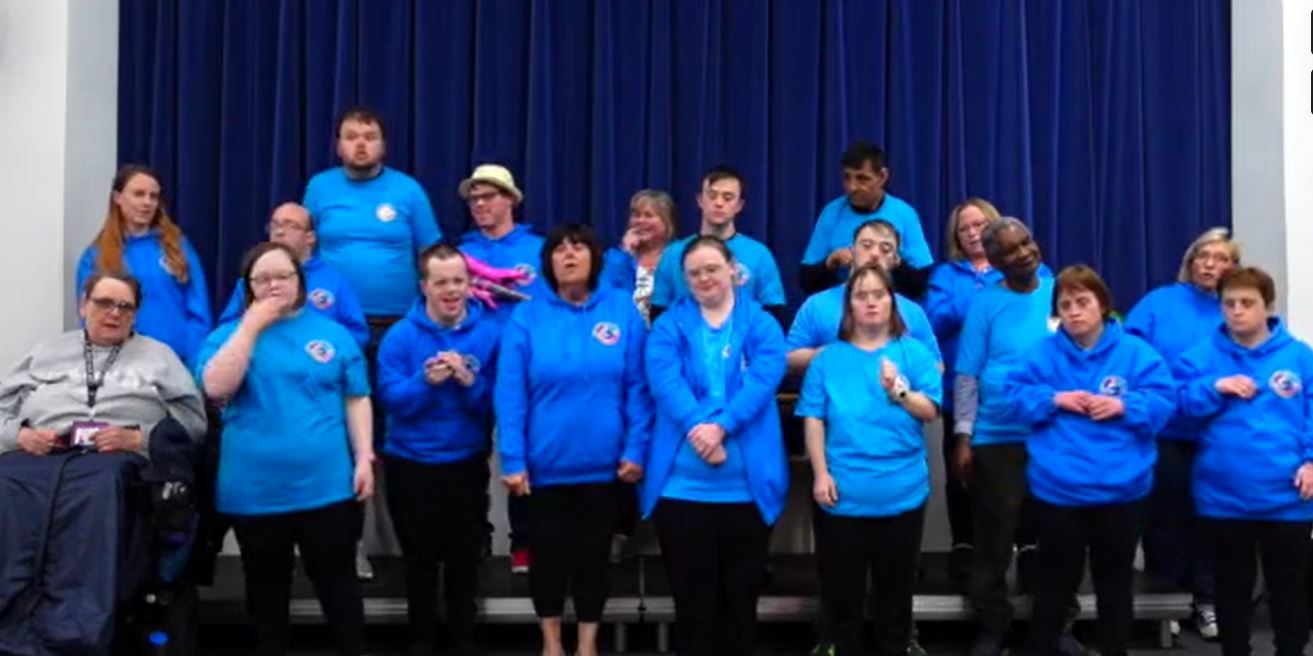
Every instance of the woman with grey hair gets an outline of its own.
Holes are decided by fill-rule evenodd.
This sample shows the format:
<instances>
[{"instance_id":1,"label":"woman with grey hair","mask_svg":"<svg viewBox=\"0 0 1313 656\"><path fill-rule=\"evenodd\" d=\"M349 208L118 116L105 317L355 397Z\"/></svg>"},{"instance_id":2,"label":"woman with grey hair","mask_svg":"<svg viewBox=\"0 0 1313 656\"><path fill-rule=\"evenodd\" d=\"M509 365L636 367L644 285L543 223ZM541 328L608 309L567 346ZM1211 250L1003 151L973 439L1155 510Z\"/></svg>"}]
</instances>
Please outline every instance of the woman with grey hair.
<instances>
[{"instance_id":1,"label":"woman with grey hair","mask_svg":"<svg viewBox=\"0 0 1313 656\"><path fill-rule=\"evenodd\" d=\"M1210 640L1218 638L1212 561L1199 533L1191 489L1192 471L1200 425L1177 413L1159 435L1154 489L1143 539L1147 570L1167 583L1189 589L1194 595L1196 628L1203 637ZM1152 290L1129 312L1124 328L1150 343L1168 363L1179 380L1181 357L1187 349L1210 338L1223 321L1217 294L1218 282L1240 262L1240 248L1225 228L1212 228L1199 235L1185 251L1176 282Z\"/></svg>"},{"instance_id":2,"label":"woman with grey hair","mask_svg":"<svg viewBox=\"0 0 1313 656\"><path fill-rule=\"evenodd\" d=\"M955 466L957 478L971 489L974 551L969 577L969 594L980 632L970 653L974 656L998 656L1005 649L1013 616L1005 575L1012 557L1014 543L1034 542L1022 539L1022 508L1027 495L1027 453L1025 441L1033 429L1015 417L1006 389L1013 371L1033 348L1052 333L1057 323L1051 319L1053 278L1041 276L1042 252L1024 223L1014 217L1004 217L987 225L981 238L990 265L1002 274L1001 281L980 291L972 301L963 324L957 352L955 388ZM1064 643L1075 641L1068 632L1063 638Z\"/></svg>"}]
</instances>

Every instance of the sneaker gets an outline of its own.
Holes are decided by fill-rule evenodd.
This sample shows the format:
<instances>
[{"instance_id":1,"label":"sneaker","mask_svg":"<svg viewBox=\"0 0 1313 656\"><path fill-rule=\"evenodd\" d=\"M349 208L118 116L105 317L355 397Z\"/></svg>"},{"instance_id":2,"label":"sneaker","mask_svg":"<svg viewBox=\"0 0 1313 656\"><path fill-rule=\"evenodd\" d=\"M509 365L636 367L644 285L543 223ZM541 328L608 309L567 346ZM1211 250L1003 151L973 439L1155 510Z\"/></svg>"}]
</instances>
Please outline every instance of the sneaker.
<instances>
[{"instance_id":1,"label":"sneaker","mask_svg":"<svg viewBox=\"0 0 1313 656\"><path fill-rule=\"evenodd\" d=\"M375 578L375 574L371 564L364 552L362 545L358 545L356 555L356 571L358 579L362 581L371 581Z\"/></svg>"},{"instance_id":2,"label":"sneaker","mask_svg":"<svg viewBox=\"0 0 1313 656\"><path fill-rule=\"evenodd\" d=\"M999 634L987 633L981 633L977 638L971 648L969 654L971 656L1003 656L1007 651L1004 636Z\"/></svg>"},{"instance_id":3,"label":"sneaker","mask_svg":"<svg viewBox=\"0 0 1313 656\"><path fill-rule=\"evenodd\" d=\"M836 656L836 649L835 645L826 643L819 643L812 648L813 649L809 652L809 656Z\"/></svg>"},{"instance_id":4,"label":"sneaker","mask_svg":"<svg viewBox=\"0 0 1313 656\"><path fill-rule=\"evenodd\" d=\"M1196 628L1202 638L1206 640L1213 641L1218 639L1219 632L1215 608L1211 605L1201 605L1196 609L1195 616L1195 622Z\"/></svg>"},{"instance_id":5,"label":"sneaker","mask_svg":"<svg viewBox=\"0 0 1313 656\"><path fill-rule=\"evenodd\" d=\"M1057 647L1058 654L1062 656L1085 656L1087 652L1082 644L1079 642L1070 629L1069 629L1062 634L1059 640Z\"/></svg>"},{"instance_id":6,"label":"sneaker","mask_svg":"<svg viewBox=\"0 0 1313 656\"><path fill-rule=\"evenodd\" d=\"M510 564L512 573L517 574L528 574L530 570L531 562L530 552L528 548L519 548L513 550L510 557Z\"/></svg>"},{"instance_id":7,"label":"sneaker","mask_svg":"<svg viewBox=\"0 0 1313 656\"><path fill-rule=\"evenodd\" d=\"M907 656L928 656L928 652L919 642L917 636L913 635L909 640L908 646L906 652Z\"/></svg>"},{"instance_id":8,"label":"sneaker","mask_svg":"<svg viewBox=\"0 0 1313 656\"><path fill-rule=\"evenodd\" d=\"M1181 626L1179 621L1175 620L1169 620L1169 630L1173 638L1179 637L1181 633Z\"/></svg>"},{"instance_id":9,"label":"sneaker","mask_svg":"<svg viewBox=\"0 0 1313 656\"><path fill-rule=\"evenodd\" d=\"M629 537L625 535L617 534L612 537L610 548L610 554L609 558L611 564L619 564L626 558L626 548Z\"/></svg>"}]
</instances>

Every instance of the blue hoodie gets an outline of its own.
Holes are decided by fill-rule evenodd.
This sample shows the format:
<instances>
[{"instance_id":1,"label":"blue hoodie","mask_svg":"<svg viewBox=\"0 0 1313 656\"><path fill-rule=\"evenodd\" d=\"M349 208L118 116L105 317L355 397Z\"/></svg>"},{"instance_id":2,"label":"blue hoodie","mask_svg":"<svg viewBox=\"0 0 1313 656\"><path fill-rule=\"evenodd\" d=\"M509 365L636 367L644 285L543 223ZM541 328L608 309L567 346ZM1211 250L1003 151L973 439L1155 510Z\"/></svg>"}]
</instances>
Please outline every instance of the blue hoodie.
<instances>
[{"instance_id":1,"label":"blue hoodie","mask_svg":"<svg viewBox=\"0 0 1313 656\"><path fill-rule=\"evenodd\" d=\"M359 299L350 283L334 269L315 256L302 263L307 291L305 306L344 326L362 348L369 342L370 333ZM240 318L243 312L245 283L239 278L227 305L220 316L219 323L225 323Z\"/></svg>"},{"instance_id":2,"label":"blue hoodie","mask_svg":"<svg viewBox=\"0 0 1313 656\"><path fill-rule=\"evenodd\" d=\"M630 253L618 248L610 248L604 254L604 265L601 275L602 284L618 289L633 292L636 286L637 266L637 261Z\"/></svg>"},{"instance_id":3,"label":"blue hoodie","mask_svg":"<svg viewBox=\"0 0 1313 656\"><path fill-rule=\"evenodd\" d=\"M316 173L307 184L302 205L314 216L321 258L349 279L359 294L367 316L400 316L406 312L418 294L415 283L416 255L442 238L438 223L424 189L414 178L386 166L379 175L368 180L352 180L341 166Z\"/></svg>"},{"instance_id":4,"label":"blue hoodie","mask_svg":"<svg viewBox=\"0 0 1313 656\"><path fill-rule=\"evenodd\" d=\"M845 285L840 285L812 295L803 304L796 315L785 340L790 351L803 348L818 348L837 341L842 320ZM895 294L898 313L906 329L906 336L918 341L929 350L937 363L942 362L942 356L938 342L927 316L920 306L901 294Z\"/></svg>"},{"instance_id":5,"label":"blue hoodie","mask_svg":"<svg viewBox=\"0 0 1313 656\"><path fill-rule=\"evenodd\" d=\"M1125 333L1117 321L1109 320L1097 344L1089 350L1081 349L1064 330L1038 342L1006 385L1006 397L1011 400L1013 415L1033 431L1026 442L1029 455L1027 470L1031 493L1043 501L1060 506L1087 506L1135 502L1146 497L1151 490L1156 453L1155 436L1175 409L1175 385L1166 363L1145 341ZM1125 414L1103 422L1057 408L1053 399L1056 392L1079 391L1121 398Z\"/></svg>"},{"instance_id":6,"label":"blue hoodie","mask_svg":"<svg viewBox=\"0 0 1313 656\"><path fill-rule=\"evenodd\" d=\"M1186 283L1175 283L1154 289L1139 301L1126 317L1125 327L1127 331L1144 339L1161 354L1179 380L1184 380L1180 375L1181 356L1192 347L1211 338L1223 321L1219 300L1216 295L1204 292L1194 285ZM1159 434L1160 439L1195 440L1201 428L1199 422L1189 419L1178 411Z\"/></svg>"},{"instance_id":7,"label":"blue hoodie","mask_svg":"<svg viewBox=\"0 0 1313 656\"><path fill-rule=\"evenodd\" d=\"M467 317L459 325L449 328L438 325L427 314L425 302L421 297L405 317L389 329L380 344L377 357L379 397L386 408L389 422L383 451L389 455L427 464L446 464L477 457L486 457L492 425L492 396L501 326L486 314L481 303L467 302ZM475 376L474 384L467 388L453 378L436 387L425 379L425 361L445 351L454 351L462 355L467 366Z\"/></svg>"},{"instance_id":8,"label":"blue hoodie","mask_svg":"<svg viewBox=\"0 0 1313 656\"><path fill-rule=\"evenodd\" d=\"M185 237L181 246L188 264L188 283L181 283L167 270L161 241L157 229L144 235L124 237L123 262L127 271L141 282L143 300L135 318L135 330L168 345L187 366L195 365L195 356L211 330L211 315L205 277L199 257ZM97 271L98 248L94 244L85 250L78 264L75 295L80 299L85 281Z\"/></svg>"},{"instance_id":9,"label":"blue hoodie","mask_svg":"<svg viewBox=\"0 0 1313 656\"><path fill-rule=\"evenodd\" d=\"M1313 378L1313 348L1289 335L1278 318L1269 319L1271 337L1263 343L1250 349L1232 341L1224 325L1210 339L1183 354L1181 368L1180 408L1183 414L1203 421L1193 473L1194 495L1199 514L1207 517L1260 520L1301 521L1313 520L1313 502L1301 500L1293 481L1299 466L1313 460L1313 395L1303 382ZM1248 400L1220 394L1215 387L1218 379L1239 374L1248 376L1259 386L1257 396Z\"/></svg>"},{"instance_id":10,"label":"blue hoodie","mask_svg":"<svg viewBox=\"0 0 1313 656\"><path fill-rule=\"evenodd\" d=\"M528 284L518 289L533 298L549 296L552 292L539 271L542 260L542 250L545 240L525 224L515 224L510 232L498 239L489 238L477 230L468 231L462 236L459 248L463 252L493 267L518 270L530 276ZM508 314L515 307L515 303L498 300L498 310Z\"/></svg>"},{"instance_id":11,"label":"blue hoodie","mask_svg":"<svg viewBox=\"0 0 1313 656\"><path fill-rule=\"evenodd\" d=\"M621 459L643 466L651 431L651 403L643 373L643 351L647 328L626 293L599 286L582 306L571 304L549 291L545 297L517 305L505 326L500 349L494 398L502 472L508 475L527 471L531 485L538 486L613 482Z\"/></svg>"},{"instance_id":12,"label":"blue hoodie","mask_svg":"<svg viewBox=\"0 0 1313 656\"><path fill-rule=\"evenodd\" d=\"M716 422L726 430L725 449L740 457L749 495L767 524L774 524L783 509L789 479L775 394L786 370L786 350L779 323L746 294L737 294L735 306L727 323L732 329L722 349L722 360L739 365L723 367L724 380L718 385L709 379L703 345L706 323L695 300L688 296L678 301L656 320L645 353L648 382L656 404L657 418L641 491L641 506L644 517L650 516L660 499L667 494L680 452L691 449L685 436L697 423ZM723 392L717 399L714 391Z\"/></svg>"}]
</instances>

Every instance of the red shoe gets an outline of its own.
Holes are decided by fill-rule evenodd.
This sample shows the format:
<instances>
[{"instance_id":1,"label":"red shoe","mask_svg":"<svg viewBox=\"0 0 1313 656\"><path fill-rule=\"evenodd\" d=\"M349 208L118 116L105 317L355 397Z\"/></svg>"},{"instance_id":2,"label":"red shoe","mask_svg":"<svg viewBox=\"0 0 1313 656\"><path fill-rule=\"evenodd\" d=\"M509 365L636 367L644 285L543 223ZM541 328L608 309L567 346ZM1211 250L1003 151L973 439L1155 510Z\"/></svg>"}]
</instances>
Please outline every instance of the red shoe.
<instances>
[{"instance_id":1,"label":"red shoe","mask_svg":"<svg viewBox=\"0 0 1313 656\"><path fill-rule=\"evenodd\" d=\"M512 573L517 574L529 574L531 563L531 556L528 548L519 548L512 551L510 559Z\"/></svg>"}]
</instances>

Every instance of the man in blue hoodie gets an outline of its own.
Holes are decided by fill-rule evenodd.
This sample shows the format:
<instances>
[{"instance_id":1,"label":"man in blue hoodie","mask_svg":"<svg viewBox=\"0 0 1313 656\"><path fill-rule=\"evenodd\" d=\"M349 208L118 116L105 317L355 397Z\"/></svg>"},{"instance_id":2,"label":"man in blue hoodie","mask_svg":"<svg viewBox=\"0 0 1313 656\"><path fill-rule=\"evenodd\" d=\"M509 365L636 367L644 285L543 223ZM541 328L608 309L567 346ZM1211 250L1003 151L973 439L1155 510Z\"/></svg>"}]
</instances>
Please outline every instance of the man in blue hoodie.
<instances>
[{"instance_id":1,"label":"man in blue hoodie","mask_svg":"<svg viewBox=\"0 0 1313 656\"><path fill-rule=\"evenodd\" d=\"M359 299L350 283L332 267L314 255L317 240L314 221L304 207L291 201L278 206L272 213L268 227L270 240L290 247L299 256L306 277L307 307L343 325L362 349L368 344L370 334ZM218 323L239 319L243 311L244 283L240 278Z\"/></svg>"},{"instance_id":2,"label":"man in blue hoodie","mask_svg":"<svg viewBox=\"0 0 1313 656\"><path fill-rule=\"evenodd\" d=\"M540 297L550 293L538 271L544 239L529 227L514 222L514 208L524 200L509 169L497 164L483 164L476 167L469 177L459 185L459 194L466 200L476 228L463 234L460 244L460 251L493 267L516 270L527 276L527 283L518 290L533 298ZM531 565L531 559L525 503L521 497L511 496L507 498L507 517L510 530L511 568L514 573L527 574ZM498 297L497 319L504 322L518 303Z\"/></svg>"},{"instance_id":3,"label":"man in blue hoodie","mask_svg":"<svg viewBox=\"0 0 1313 656\"><path fill-rule=\"evenodd\" d=\"M438 561L445 562L443 585L451 646L449 654L473 653L476 575L485 533L493 385L500 327L484 310L481 303L468 299L470 275L462 254L450 245L438 244L420 254L422 298L418 298L406 316L389 330L378 349L379 394L389 413L390 423L383 448L387 503L404 553L409 621L419 650L432 650L436 634Z\"/></svg>"},{"instance_id":4,"label":"man in blue hoodie","mask_svg":"<svg viewBox=\"0 0 1313 656\"><path fill-rule=\"evenodd\" d=\"M1310 531L1313 520L1313 395L1304 383L1313 377L1313 348L1291 336L1272 312L1276 288L1268 273L1247 266L1228 273L1218 285L1225 325L1205 341L1182 355L1179 398L1181 414L1203 422L1193 474L1194 500L1214 550L1217 617L1223 656L1250 654L1251 597L1256 575L1255 553L1260 553L1277 655L1301 655L1308 638L1309 622L1305 591Z\"/></svg>"}]
</instances>

